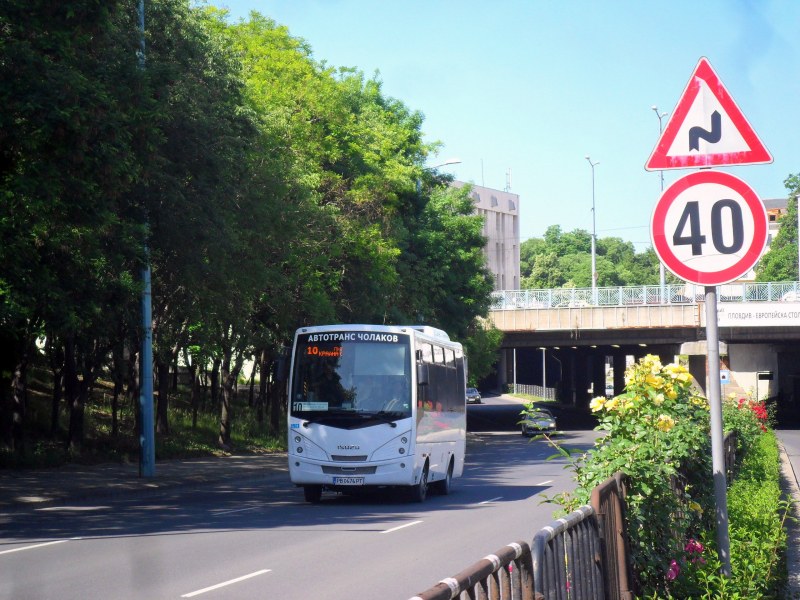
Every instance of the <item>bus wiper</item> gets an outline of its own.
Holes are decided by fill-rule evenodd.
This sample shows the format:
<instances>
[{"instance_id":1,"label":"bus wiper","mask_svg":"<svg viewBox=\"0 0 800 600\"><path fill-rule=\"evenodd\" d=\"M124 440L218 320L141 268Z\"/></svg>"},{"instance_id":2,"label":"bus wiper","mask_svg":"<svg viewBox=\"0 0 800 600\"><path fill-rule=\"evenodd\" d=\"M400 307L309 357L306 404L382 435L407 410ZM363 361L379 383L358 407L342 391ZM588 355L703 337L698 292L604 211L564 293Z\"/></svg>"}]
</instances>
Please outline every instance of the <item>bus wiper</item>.
<instances>
[{"instance_id":1,"label":"bus wiper","mask_svg":"<svg viewBox=\"0 0 800 600\"><path fill-rule=\"evenodd\" d=\"M402 417L403 414L397 411L386 411L382 410L375 413L369 413L370 415L383 421L389 424L393 428L397 427L397 423L395 421L398 417Z\"/></svg>"}]
</instances>

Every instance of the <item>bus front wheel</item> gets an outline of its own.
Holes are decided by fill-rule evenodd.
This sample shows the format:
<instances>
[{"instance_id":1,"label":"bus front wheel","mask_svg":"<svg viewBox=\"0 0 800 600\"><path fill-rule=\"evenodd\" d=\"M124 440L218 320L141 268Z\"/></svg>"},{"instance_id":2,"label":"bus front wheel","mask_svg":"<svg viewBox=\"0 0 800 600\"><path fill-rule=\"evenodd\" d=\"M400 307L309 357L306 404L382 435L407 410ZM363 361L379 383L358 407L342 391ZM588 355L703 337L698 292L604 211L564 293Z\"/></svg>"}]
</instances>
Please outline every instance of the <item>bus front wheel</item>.
<instances>
[{"instance_id":1,"label":"bus front wheel","mask_svg":"<svg viewBox=\"0 0 800 600\"><path fill-rule=\"evenodd\" d=\"M322 489L322 485L303 485L304 497L307 502L315 504L321 502Z\"/></svg>"}]
</instances>

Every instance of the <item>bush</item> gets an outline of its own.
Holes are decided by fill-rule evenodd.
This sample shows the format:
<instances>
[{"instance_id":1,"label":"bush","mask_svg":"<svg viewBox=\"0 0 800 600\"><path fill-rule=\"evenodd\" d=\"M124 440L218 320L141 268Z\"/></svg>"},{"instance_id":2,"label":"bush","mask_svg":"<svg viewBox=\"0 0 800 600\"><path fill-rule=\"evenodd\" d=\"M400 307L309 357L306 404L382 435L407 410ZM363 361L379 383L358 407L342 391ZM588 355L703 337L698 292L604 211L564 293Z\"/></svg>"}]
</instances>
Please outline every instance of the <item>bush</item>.
<instances>
[{"instance_id":1,"label":"bush","mask_svg":"<svg viewBox=\"0 0 800 600\"><path fill-rule=\"evenodd\" d=\"M669 597L706 599L731 598L766 599L783 597L782 590L786 577L784 560L786 548L785 522L791 503L781 500L778 445L774 433L768 430L757 435L744 456L736 478L728 489L728 503L731 573L730 579L720 575L721 566L717 558L717 550L713 531L708 531L702 535L705 544L700 543L700 552L686 552L676 558L677 573L669 582Z\"/></svg>"},{"instance_id":2,"label":"bush","mask_svg":"<svg viewBox=\"0 0 800 600\"><path fill-rule=\"evenodd\" d=\"M723 402L724 431L737 432L739 465L736 478L728 491L728 507L731 577L723 576L717 548L708 402L693 390L690 375L679 365L662 366L656 356L646 356L626 371L626 393L610 399L595 397L589 407L599 416L599 429L608 433L588 452L573 460L570 451L557 447L562 455L570 457L578 485L574 491L553 497L567 512L588 501L592 489L618 471L629 475L626 527L631 547L631 558L643 598L702 598L706 599L779 598L785 575L784 557L786 541L783 525L791 504L780 499L778 447L764 402L732 397Z\"/></svg>"},{"instance_id":3,"label":"bush","mask_svg":"<svg viewBox=\"0 0 800 600\"><path fill-rule=\"evenodd\" d=\"M693 390L691 377L684 367L675 364L663 366L657 357L648 355L626 371L626 392L613 398L597 397L589 405L599 418L598 429L608 433L597 441L594 448L574 462L578 486L573 492L560 494L551 499L569 511L587 502L592 489L607 478L620 471L629 476L627 527L631 548L631 558L642 588L646 590L664 590L670 561L683 544L685 533L699 533L707 527L702 515L712 515L709 483L711 474L708 403ZM683 489L683 494L675 494L676 486Z\"/></svg>"}]
</instances>

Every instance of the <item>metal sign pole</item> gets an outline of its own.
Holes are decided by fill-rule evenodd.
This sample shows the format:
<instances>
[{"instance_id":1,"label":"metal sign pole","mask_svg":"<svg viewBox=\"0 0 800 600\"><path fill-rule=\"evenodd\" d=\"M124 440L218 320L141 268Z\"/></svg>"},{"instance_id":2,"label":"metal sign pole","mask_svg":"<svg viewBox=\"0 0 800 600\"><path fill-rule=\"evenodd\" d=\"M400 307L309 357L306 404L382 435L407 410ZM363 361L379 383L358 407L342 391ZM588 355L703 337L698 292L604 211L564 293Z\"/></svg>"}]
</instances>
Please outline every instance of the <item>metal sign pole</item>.
<instances>
[{"instance_id":1,"label":"metal sign pole","mask_svg":"<svg viewBox=\"0 0 800 600\"><path fill-rule=\"evenodd\" d=\"M727 503L727 487L723 441L723 430L722 415L718 321L716 288L712 286L705 286L707 357L708 370L711 436L712 448L712 459L716 512L716 535L719 559L722 564L723 575L730 577L731 573L729 527Z\"/></svg>"}]
</instances>

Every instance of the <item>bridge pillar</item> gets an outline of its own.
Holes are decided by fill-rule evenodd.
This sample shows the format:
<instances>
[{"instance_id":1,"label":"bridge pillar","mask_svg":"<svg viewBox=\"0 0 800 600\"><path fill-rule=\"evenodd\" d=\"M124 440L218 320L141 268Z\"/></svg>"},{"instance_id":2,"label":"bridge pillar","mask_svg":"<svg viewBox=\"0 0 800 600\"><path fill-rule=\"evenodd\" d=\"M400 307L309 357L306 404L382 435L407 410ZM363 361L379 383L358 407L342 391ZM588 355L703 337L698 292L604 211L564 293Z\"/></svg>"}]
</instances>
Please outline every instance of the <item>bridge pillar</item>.
<instances>
[{"instance_id":1,"label":"bridge pillar","mask_svg":"<svg viewBox=\"0 0 800 600\"><path fill-rule=\"evenodd\" d=\"M626 358L626 353L618 352L612 355L613 367L613 377L614 395L618 395L624 392L625 384Z\"/></svg>"},{"instance_id":2,"label":"bridge pillar","mask_svg":"<svg viewBox=\"0 0 800 600\"><path fill-rule=\"evenodd\" d=\"M594 350L590 356L590 369L589 373L591 380L592 393L589 394L590 398L605 395L605 373L606 357L602 351Z\"/></svg>"},{"instance_id":3,"label":"bridge pillar","mask_svg":"<svg viewBox=\"0 0 800 600\"><path fill-rule=\"evenodd\" d=\"M508 362L507 357L512 350L503 348L501 348L499 354L499 358L497 370L497 385L499 390L503 391L508 380L507 375Z\"/></svg>"},{"instance_id":4,"label":"bridge pillar","mask_svg":"<svg viewBox=\"0 0 800 600\"><path fill-rule=\"evenodd\" d=\"M707 376L706 355L692 354L688 356L689 362L689 371L702 389L704 394L707 394Z\"/></svg>"}]
</instances>

